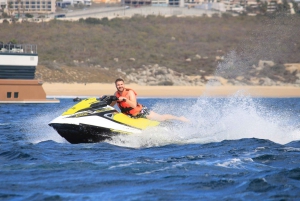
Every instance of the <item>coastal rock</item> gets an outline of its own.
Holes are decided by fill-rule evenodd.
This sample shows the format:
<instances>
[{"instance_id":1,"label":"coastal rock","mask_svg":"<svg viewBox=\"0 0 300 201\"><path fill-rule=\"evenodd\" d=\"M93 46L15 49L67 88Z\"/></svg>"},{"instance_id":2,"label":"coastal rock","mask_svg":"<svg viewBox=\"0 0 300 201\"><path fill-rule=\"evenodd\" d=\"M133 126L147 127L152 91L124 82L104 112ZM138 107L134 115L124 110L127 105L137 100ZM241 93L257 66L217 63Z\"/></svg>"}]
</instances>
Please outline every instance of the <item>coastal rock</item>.
<instances>
[{"instance_id":1,"label":"coastal rock","mask_svg":"<svg viewBox=\"0 0 300 201\"><path fill-rule=\"evenodd\" d=\"M155 78L151 76L147 78L147 81L150 82L156 82L156 78Z\"/></svg>"},{"instance_id":2,"label":"coastal rock","mask_svg":"<svg viewBox=\"0 0 300 201\"><path fill-rule=\"evenodd\" d=\"M216 58L216 62L217 61L223 60L225 58L221 56L216 56L215 60Z\"/></svg>"},{"instance_id":3,"label":"coastal rock","mask_svg":"<svg viewBox=\"0 0 300 201\"><path fill-rule=\"evenodd\" d=\"M228 83L228 80L222 77L218 76L204 76L204 79L208 81L208 82L212 82L221 83L219 84L224 85Z\"/></svg>"},{"instance_id":4,"label":"coastal rock","mask_svg":"<svg viewBox=\"0 0 300 201\"><path fill-rule=\"evenodd\" d=\"M201 59L201 56L197 54L195 56L196 59Z\"/></svg>"},{"instance_id":5,"label":"coastal rock","mask_svg":"<svg viewBox=\"0 0 300 201\"><path fill-rule=\"evenodd\" d=\"M148 84L146 85L153 86L157 86L159 84L155 81L150 81L146 83Z\"/></svg>"},{"instance_id":6,"label":"coastal rock","mask_svg":"<svg viewBox=\"0 0 300 201\"><path fill-rule=\"evenodd\" d=\"M283 65L285 66L285 67L287 71L290 71L288 72L293 73L295 71L297 71L298 74L300 71L300 63L288 63Z\"/></svg>"},{"instance_id":7,"label":"coastal rock","mask_svg":"<svg viewBox=\"0 0 300 201\"><path fill-rule=\"evenodd\" d=\"M142 65L131 70L127 77L130 82L136 83L140 85L152 85L150 86L159 85L163 85L186 86L202 86L207 84L211 86L234 85L244 86L247 85L260 85L264 86L279 85L284 85L285 80L283 76L276 77L276 81L273 80L267 77L262 77L258 78L260 72L256 69L253 69L252 76L246 75L245 76L239 75L234 78L226 79L220 76L205 76L205 71L199 69L200 75L191 75L187 76L174 70L163 66L159 66L157 63L153 65ZM300 72L296 75L299 81L295 81L295 84L300 84Z\"/></svg>"},{"instance_id":8,"label":"coastal rock","mask_svg":"<svg viewBox=\"0 0 300 201\"><path fill-rule=\"evenodd\" d=\"M295 81L295 84L300 85L300 79L299 79Z\"/></svg>"},{"instance_id":9,"label":"coastal rock","mask_svg":"<svg viewBox=\"0 0 300 201\"><path fill-rule=\"evenodd\" d=\"M263 78L261 78L260 81L260 85L265 86L279 85L271 79L267 77Z\"/></svg>"},{"instance_id":10,"label":"coastal rock","mask_svg":"<svg viewBox=\"0 0 300 201\"><path fill-rule=\"evenodd\" d=\"M275 65L275 63L273 61L259 60L258 65L258 67L262 68L266 66L271 66L271 67Z\"/></svg>"},{"instance_id":11,"label":"coastal rock","mask_svg":"<svg viewBox=\"0 0 300 201\"><path fill-rule=\"evenodd\" d=\"M169 68L156 64L154 65L143 65L140 67L136 68L134 72L133 73L133 69L130 74L127 75L127 79L131 82L133 82L144 85L165 85L186 86L201 86L205 84L207 80L203 80L200 75L190 76L184 75Z\"/></svg>"},{"instance_id":12,"label":"coastal rock","mask_svg":"<svg viewBox=\"0 0 300 201\"><path fill-rule=\"evenodd\" d=\"M240 76L236 77L236 80L241 81L244 79L244 76Z\"/></svg>"}]
</instances>

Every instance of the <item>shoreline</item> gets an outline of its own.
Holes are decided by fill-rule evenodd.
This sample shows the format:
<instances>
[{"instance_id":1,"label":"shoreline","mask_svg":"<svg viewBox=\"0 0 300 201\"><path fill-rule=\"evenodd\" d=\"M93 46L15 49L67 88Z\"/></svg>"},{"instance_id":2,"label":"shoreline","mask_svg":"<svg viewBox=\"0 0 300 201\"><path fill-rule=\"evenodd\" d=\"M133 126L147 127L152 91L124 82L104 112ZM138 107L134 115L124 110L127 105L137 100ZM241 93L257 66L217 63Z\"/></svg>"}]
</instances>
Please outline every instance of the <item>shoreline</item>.
<instances>
[{"instance_id":1,"label":"shoreline","mask_svg":"<svg viewBox=\"0 0 300 201\"><path fill-rule=\"evenodd\" d=\"M241 93L247 96L266 98L291 98L300 97L300 87L290 86L232 86L228 85L222 86L143 86L135 84L126 84L125 87L134 89L138 95L138 97L156 97L160 98L193 97L198 97L202 96L209 97L225 97L233 95L237 93ZM46 96L57 97L66 97L91 96L99 97L103 95L113 95L116 90L114 83L85 83L45 83L42 85L46 93Z\"/></svg>"}]
</instances>

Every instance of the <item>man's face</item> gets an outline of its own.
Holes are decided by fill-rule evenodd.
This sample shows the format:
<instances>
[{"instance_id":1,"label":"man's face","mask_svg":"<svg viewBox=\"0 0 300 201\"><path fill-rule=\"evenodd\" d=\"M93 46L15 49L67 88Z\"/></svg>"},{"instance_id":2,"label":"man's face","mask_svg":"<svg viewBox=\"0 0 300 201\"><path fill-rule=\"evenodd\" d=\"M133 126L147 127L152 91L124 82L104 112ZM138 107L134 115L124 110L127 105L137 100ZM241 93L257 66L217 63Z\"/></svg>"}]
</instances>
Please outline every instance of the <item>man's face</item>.
<instances>
[{"instance_id":1,"label":"man's face","mask_svg":"<svg viewBox=\"0 0 300 201\"><path fill-rule=\"evenodd\" d=\"M123 81L120 81L116 82L116 87L118 91L122 92L124 89L124 82Z\"/></svg>"}]
</instances>

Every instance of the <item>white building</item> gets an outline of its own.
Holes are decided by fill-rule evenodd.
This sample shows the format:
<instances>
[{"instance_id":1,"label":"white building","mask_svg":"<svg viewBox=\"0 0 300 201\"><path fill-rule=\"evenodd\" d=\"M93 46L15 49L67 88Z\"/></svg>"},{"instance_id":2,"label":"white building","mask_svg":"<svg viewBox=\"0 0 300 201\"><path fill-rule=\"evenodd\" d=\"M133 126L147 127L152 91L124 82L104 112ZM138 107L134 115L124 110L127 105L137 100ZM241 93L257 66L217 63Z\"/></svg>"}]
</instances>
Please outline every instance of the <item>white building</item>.
<instances>
[{"instance_id":1,"label":"white building","mask_svg":"<svg viewBox=\"0 0 300 201\"><path fill-rule=\"evenodd\" d=\"M62 8L68 7L70 5L72 6L81 4L87 6L91 6L92 4L92 0L60 0L62 1L58 1L56 2L57 6L61 7Z\"/></svg>"},{"instance_id":2,"label":"white building","mask_svg":"<svg viewBox=\"0 0 300 201\"><path fill-rule=\"evenodd\" d=\"M0 8L1 10L5 10L6 9L7 1L8 0L0 0ZM7 11L6 10L6 12L7 12Z\"/></svg>"},{"instance_id":3,"label":"white building","mask_svg":"<svg viewBox=\"0 0 300 201\"><path fill-rule=\"evenodd\" d=\"M0 0L0 4L3 9L7 12L8 11L15 14L16 13L18 12L23 13L44 13L48 14L51 13L55 13L56 8L55 4L55 0Z\"/></svg>"},{"instance_id":4,"label":"white building","mask_svg":"<svg viewBox=\"0 0 300 201\"><path fill-rule=\"evenodd\" d=\"M167 8L169 1L170 0L153 0L151 2L153 7L154 6L166 6Z\"/></svg>"},{"instance_id":5,"label":"white building","mask_svg":"<svg viewBox=\"0 0 300 201\"><path fill-rule=\"evenodd\" d=\"M87 6L91 6L92 5L92 1L90 0L73 0L73 2L74 6L76 4L82 4Z\"/></svg>"}]
</instances>

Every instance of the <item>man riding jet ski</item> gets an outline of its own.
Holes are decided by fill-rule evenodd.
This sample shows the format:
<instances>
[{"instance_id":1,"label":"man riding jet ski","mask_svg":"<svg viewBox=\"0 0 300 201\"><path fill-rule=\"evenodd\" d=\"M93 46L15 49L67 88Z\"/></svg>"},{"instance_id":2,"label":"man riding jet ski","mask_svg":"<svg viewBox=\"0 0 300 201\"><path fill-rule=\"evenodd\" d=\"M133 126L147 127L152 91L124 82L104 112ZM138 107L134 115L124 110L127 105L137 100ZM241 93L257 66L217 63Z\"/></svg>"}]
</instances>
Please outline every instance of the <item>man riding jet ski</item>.
<instances>
[{"instance_id":1,"label":"man riding jet ski","mask_svg":"<svg viewBox=\"0 0 300 201\"><path fill-rule=\"evenodd\" d=\"M65 112L60 116L51 121L49 124L52 127L63 137L69 142L73 144L82 143L91 143L100 142L109 139L113 136L118 134L122 134L141 133L145 129L156 126L160 124L160 122L151 120L144 118L133 118L117 111L114 107L110 106L111 102L119 100L116 96L103 96L100 100L95 98L90 98L83 100Z\"/></svg>"},{"instance_id":2,"label":"man riding jet ski","mask_svg":"<svg viewBox=\"0 0 300 201\"><path fill-rule=\"evenodd\" d=\"M118 99L114 101L109 105L113 106L117 103L122 113L126 114L132 117L136 117L139 118L141 117L146 118L152 120L161 121L174 120L178 120L184 122L189 122L189 120L183 116L179 117L169 114L159 114L153 111L149 111L147 107L138 103L137 100L137 94L133 89L127 88L126 89L124 81L122 78L118 78L117 80L116 78L115 85L117 90L114 95L118 98Z\"/></svg>"},{"instance_id":3,"label":"man riding jet ski","mask_svg":"<svg viewBox=\"0 0 300 201\"><path fill-rule=\"evenodd\" d=\"M118 78L115 82L116 89L115 96L105 96L100 99L100 101L95 98L86 99L82 101L62 114L62 115L49 123L61 136L71 143L88 143L99 142L108 139L117 134L139 133L146 128L157 126L160 121L173 120L178 120L184 122L190 121L183 116L179 117L168 114L161 115L149 110L144 106L138 103L136 99L136 91L124 87L124 79ZM113 106L117 103L122 113L119 113Z\"/></svg>"}]
</instances>

